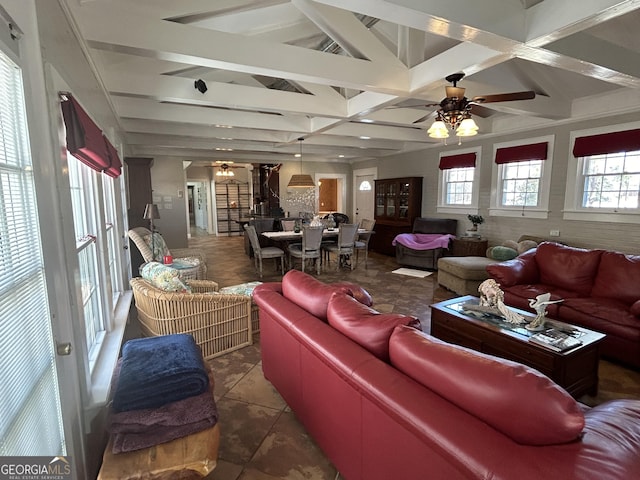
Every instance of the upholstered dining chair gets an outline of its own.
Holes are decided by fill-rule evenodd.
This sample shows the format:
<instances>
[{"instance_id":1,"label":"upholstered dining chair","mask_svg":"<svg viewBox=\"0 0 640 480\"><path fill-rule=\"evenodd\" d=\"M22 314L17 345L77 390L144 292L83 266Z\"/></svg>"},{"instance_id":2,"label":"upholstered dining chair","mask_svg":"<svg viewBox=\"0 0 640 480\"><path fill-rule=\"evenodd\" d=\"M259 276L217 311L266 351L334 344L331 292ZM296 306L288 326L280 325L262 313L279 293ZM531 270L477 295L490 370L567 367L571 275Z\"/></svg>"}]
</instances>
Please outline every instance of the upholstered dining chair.
<instances>
[{"instance_id":1,"label":"upholstered dining chair","mask_svg":"<svg viewBox=\"0 0 640 480\"><path fill-rule=\"evenodd\" d=\"M300 244L293 244L289 246L289 262L292 267L293 265L293 257L301 259L301 269L304 273L306 259L314 259L316 263L316 270L318 275L320 275L322 259L321 255L322 253L321 247L324 227L315 227L307 226L303 228L302 243Z\"/></svg>"},{"instance_id":2,"label":"upholstered dining chair","mask_svg":"<svg viewBox=\"0 0 640 480\"><path fill-rule=\"evenodd\" d=\"M263 259L279 258L282 273L284 276L284 259L285 253L282 249L275 247L261 247L256 230L253 225L244 225L245 231L248 236L253 250L255 265L261 279L263 276Z\"/></svg>"},{"instance_id":3,"label":"upholstered dining chair","mask_svg":"<svg viewBox=\"0 0 640 480\"><path fill-rule=\"evenodd\" d=\"M354 255L355 244L358 228L358 224L353 224L343 223L339 225L338 241L334 244L323 245L323 250L327 252L329 262L331 253L336 253L336 271L338 271L343 257ZM355 262L351 260L351 269L355 269Z\"/></svg>"},{"instance_id":4,"label":"upholstered dining chair","mask_svg":"<svg viewBox=\"0 0 640 480\"><path fill-rule=\"evenodd\" d=\"M281 219L280 222L281 227L282 231L294 231L295 227L296 221L295 219Z\"/></svg>"},{"instance_id":5,"label":"upholstered dining chair","mask_svg":"<svg viewBox=\"0 0 640 480\"><path fill-rule=\"evenodd\" d=\"M190 257L199 259L200 267L196 275L197 280L205 280L207 268L206 261L206 255L201 250L192 248L168 248L161 234L154 232L152 238L152 232L148 229L144 227L136 227L129 230L127 234L130 240L132 240L140 252L145 262L159 261L162 262L163 255L170 255L175 259L180 259Z\"/></svg>"},{"instance_id":6,"label":"upholstered dining chair","mask_svg":"<svg viewBox=\"0 0 640 480\"><path fill-rule=\"evenodd\" d=\"M366 231L358 234L354 245L356 253L356 264L359 260L360 250L364 251L365 259L365 269L367 269L368 253L368 248L370 239L373 233L376 221L368 219L362 219L359 228Z\"/></svg>"}]
</instances>

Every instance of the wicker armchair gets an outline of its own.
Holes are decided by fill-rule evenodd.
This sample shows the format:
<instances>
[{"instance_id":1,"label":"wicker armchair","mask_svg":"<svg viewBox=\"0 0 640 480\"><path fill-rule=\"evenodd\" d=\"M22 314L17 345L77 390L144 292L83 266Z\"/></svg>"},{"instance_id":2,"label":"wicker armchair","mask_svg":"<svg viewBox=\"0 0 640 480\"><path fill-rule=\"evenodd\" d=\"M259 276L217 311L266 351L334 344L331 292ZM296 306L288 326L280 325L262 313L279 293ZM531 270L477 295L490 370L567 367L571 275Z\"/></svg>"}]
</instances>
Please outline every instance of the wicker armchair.
<instances>
[{"instance_id":1,"label":"wicker armchair","mask_svg":"<svg viewBox=\"0 0 640 480\"><path fill-rule=\"evenodd\" d=\"M156 336L180 333L190 333L201 348L206 360L243 347L252 344L251 297L247 295L219 294L211 294L218 290L218 284L212 281L202 280L191 280L186 282L191 288L193 293L183 293L169 292L159 289L139 276L130 280L143 336Z\"/></svg>"},{"instance_id":2,"label":"wicker armchair","mask_svg":"<svg viewBox=\"0 0 640 480\"><path fill-rule=\"evenodd\" d=\"M144 227L136 227L128 230L128 236L134 243L139 250L145 262L153 261L153 254L151 249L145 241L144 237L151 234L150 230ZM170 251L174 259L178 259L188 257L194 257L200 259L200 268L197 274L196 278L200 280L206 279L206 273L207 269L206 262L206 256L201 250L190 248L171 248Z\"/></svg>"}]
</instances>

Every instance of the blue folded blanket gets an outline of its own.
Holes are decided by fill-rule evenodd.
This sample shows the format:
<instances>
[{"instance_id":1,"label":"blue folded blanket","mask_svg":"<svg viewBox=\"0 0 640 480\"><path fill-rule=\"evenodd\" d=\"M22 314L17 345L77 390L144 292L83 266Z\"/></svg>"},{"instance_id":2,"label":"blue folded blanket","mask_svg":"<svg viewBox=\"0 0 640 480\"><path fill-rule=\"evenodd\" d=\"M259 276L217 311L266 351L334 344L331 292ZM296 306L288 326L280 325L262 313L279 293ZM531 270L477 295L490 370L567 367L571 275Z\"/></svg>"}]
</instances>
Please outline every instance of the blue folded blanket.
<instances>
[{"instance_id":1,"label":"blue folded blanket","mask_svg":"<svg viewBox=\"0 0 640 480\"><path fill-rule=\"evenodd\" d=\"M166 404L200 394L208 390L209 382L201 351L190 334L175 334L171 335L130 340L123 346L120 372L115 391L112 408L117 412L148 408L156 408Z\"/></svg>"}]
</instances>

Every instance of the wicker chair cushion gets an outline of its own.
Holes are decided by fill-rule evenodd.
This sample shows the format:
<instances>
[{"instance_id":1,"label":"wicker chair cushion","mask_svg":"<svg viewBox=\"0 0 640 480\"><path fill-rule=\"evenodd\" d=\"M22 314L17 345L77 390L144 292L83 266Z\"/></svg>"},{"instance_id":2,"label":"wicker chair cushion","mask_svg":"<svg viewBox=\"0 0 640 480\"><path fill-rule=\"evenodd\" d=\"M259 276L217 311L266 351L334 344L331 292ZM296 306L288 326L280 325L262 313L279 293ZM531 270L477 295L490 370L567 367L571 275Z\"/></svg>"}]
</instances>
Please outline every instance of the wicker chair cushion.
<instances>
[{"instance_id":1,"label":"wicker chair cushion","mask_svg":"<svg viewBox=\"0 0 640 480\"><path fill-rule=\"evenodd\" d=\"M171 255L170 251L165 242L161 234L154 232L143 237L145 242L152 251L154 259L162 259L166 255Z\"/></svg>"},{"instance_id":2,"label":"wicker chair cushion","mask_svg":"<svg viewBox=\"0 0 640 480\"><path fill-rule=\"evenodd\" d=\"M253 282L249 282L232 286L224 287L219 289L219 293L226 294L242 295L246 295L251 296L255 287L263 282L255 281Z\"/></svg>"},{"instance_id":3,"label":"wicker chair cushion","mask_svg":"<svg viewBox=\"0 0 640 480\"><path fill-rule=\"evenodd\" d=\"M153 284L155 287L168 292L191 293L191 288L182 281L179 275L179 271L173 268L169 267L157 262L149 262L142 267L140 271L142 278Z\"/></svg>"}]
</instances>

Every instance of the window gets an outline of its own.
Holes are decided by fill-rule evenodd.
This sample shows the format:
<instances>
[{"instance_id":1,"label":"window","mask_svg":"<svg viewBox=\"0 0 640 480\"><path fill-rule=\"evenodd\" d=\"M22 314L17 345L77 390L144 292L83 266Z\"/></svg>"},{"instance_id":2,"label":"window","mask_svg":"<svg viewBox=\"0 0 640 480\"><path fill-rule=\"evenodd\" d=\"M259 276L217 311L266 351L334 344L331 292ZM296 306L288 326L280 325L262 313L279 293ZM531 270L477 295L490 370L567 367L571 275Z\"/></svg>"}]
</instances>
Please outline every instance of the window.
<instances>
[{"instance_id":1,"label":"window","mask_svg":"<svg viewBox=\"0 0 640 480\"><path fill-rule=\"evenodd\" d=\"M549 152L553 151L553 136L548 136L525 141L507 142L494 145L494 166L492 176L492 182L495 186L492 193L490 214L500 216L523 216L537 218L547 218L550 186L552 158Z\"/></svg>"},{"instance_id":2,"label":"window","mask_svg":"<svg viewBox=\"0 0 640 480\"><path fill-rule=\"evenodd\" d=\"M76 252L78 256L82 297L82 306L85 328L85 340L90 362L94 361L97 356L106 330L104 308L104 290L100 287L102 283L99 276L98 253L97 245L99 233L97 221L94 214L97 210L93 193L96 189L97 173L70 155L68 155L69 176L76 241Z\"/></svg>"},{"instance_id":3,"label":"window","mask_svg":"<svg viewBox=\"0 0 640 480\"><path fill-rule=\"evenodd\" d=\"M617 210L624 209L630 209L637 212L639 208L640 176L640 151L610 154L589 156L582 158L583 191L581 207L586 208L609 209Z\"/></svg>"},{"instance_id":4,"label":"window","mask_svg":"<svg viewBox=\"0 0 640 480\"><path fill-rule=\"evenodd\" d=\"M594 129L572 132L571 137L573 148L568 164L567 190L565 200L564 219L579 220L602 221L620 223L640 223L638 216L640 210L640 122L630 124L613 126L603 129Z\"/></svg>"},{"instance_id":5,"label":"window","mask_svg":"<svg viewBox=\"0 0 640 480\"><path fill-rule=\"evenodd\" d=\"M27 129L21 71L17 65L0 50L0 320L2 324L0 339L0 380L2 384L0 391L0 455L65 455L66 451L57 376L54 357L54 345L46 287L35 191Z\"/></svg>"},{"instance_id":6,"label":"window","mask_svg":"<svg viewBox=\"0 0 640 480\"><path fill-rule=\"evenodd\" d=\"M359 190L362 191L370 191L372 190L372 186L370 182L368 180L364 180L360 183L359 188Z\"/></svg>"},{"instance_id":7,"label":"window","mask_svg":"<svg viewBox=\"0 0 640 480\"><path fill-rule=\"evenodd\" d=\"M481 150L478 148L470 150L462 150L452 153L441 154L439 164L440 173L439 178L439 196L438 213L471 213L478 209L479 171L479 159Z\"/></svg>"}]
</instances>

